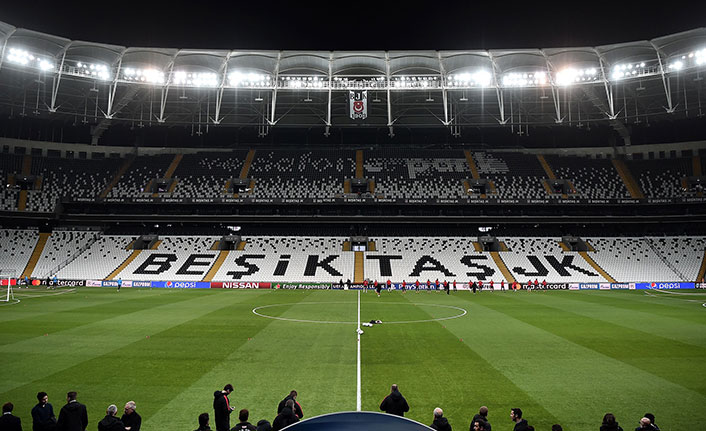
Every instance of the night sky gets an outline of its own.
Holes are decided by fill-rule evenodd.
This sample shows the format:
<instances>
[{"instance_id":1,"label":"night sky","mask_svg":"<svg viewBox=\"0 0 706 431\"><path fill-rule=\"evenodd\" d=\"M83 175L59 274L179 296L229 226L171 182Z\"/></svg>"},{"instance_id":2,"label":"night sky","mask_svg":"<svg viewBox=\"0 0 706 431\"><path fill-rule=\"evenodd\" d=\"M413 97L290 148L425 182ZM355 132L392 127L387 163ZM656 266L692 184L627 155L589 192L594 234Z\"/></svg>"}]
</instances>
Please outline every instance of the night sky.
<instances>
[{"instance_id":1,"label":"night sky","mask_svg":"<svg viewBox=\"0 0 706 431\"><path fill-rule=\"evenodd\" d=\"M544 48L574 46L593 46L647 39L706 26L706 1L681 2L625 2L567 1L559 7L547 2L509 2L489 0L480 5L473 2L447 2L431 0L420 2L329 1L233 1L229 3L199 1L162 3L158 6L145 6L155 2L107 1L80 2L72 1L28 1L12 0L0 3L0 20L15 26L75 39L131 46L207 49L328 50L371 50Z\"/></svg>"}]
</instances>

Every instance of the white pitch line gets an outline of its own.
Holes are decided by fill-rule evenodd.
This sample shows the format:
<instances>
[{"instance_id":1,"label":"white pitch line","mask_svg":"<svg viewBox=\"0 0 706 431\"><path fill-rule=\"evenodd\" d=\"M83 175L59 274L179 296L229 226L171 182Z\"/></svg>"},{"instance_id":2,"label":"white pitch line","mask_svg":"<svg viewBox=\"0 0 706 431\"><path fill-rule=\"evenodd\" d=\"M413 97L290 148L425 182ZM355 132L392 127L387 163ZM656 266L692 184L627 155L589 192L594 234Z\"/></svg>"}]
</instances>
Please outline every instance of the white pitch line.
<instances>
[{"instance_id":1,"label":"white pitch line","mask_svg":"<svg viewBox=\"0 0 706 431\"><path fill-rule=\"evenodd\" d=\"M357 374L357 393L356 408L359 413L362 409L361 388L361 350L360 309L360 290L358 290L357 313Z\"/></svg>"}]
</instances>

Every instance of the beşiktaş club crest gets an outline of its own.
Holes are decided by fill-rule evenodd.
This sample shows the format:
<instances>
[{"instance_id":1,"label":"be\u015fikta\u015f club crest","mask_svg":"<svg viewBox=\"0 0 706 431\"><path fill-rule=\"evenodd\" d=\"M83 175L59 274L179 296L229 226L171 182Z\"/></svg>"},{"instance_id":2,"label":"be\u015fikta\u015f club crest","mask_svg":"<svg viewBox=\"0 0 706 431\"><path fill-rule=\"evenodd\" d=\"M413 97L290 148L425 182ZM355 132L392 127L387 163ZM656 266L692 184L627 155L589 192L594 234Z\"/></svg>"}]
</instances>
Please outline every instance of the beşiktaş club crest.
<instances>
[{"instance_id":1,"label":"be\u015fikta\u015f club crest","mask_svg":"<svg viewBox=\"0 0 706 431\"><path fill-rule=\"evenodd\" d=\"M351 90L349 92L350 118L355 120L358 119L367 119L367 90Z\"/></svg>"}]
</instances>

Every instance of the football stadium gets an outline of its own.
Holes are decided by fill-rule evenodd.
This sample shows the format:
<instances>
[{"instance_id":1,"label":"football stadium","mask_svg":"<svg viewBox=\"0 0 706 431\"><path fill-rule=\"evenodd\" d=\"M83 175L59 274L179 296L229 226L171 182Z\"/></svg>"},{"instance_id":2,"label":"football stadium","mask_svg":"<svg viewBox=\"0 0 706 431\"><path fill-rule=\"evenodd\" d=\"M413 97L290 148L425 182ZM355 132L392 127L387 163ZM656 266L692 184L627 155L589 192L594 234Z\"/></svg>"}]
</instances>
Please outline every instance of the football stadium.
<instances>
[{"instance_id":1,"label":"football stadium","mask_svg":"<svg viewBox=\"0 0 706 431\"><path fill-rule=\"evenodd\" d=\"M426 50L314 50L145 47L71 38L0 21L0 348L5 365L0 385L1 429L45 431L102 430L426 430L619 430L702 430L706 408L706 126L702 104L706 66L706 28L692 28L643 40L618 40L595 46Z\"/></svg>"}]
</instances>

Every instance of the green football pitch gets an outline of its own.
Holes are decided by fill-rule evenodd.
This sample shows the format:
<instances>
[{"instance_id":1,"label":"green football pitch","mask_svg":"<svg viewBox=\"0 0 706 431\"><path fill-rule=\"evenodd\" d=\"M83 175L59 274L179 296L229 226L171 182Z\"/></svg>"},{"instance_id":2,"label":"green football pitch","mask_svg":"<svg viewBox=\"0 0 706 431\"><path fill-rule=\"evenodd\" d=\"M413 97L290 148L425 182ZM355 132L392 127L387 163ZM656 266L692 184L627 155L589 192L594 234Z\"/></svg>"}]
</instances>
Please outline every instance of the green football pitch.
<instances>
[{"instance_id":1,"label":"green football pitch","mask_svg":"<svg viewBox=\"0 0 706 431\"><path fill-rule=\"evenodd\" d=\"M376 411L394 382L411 405L407 417L430 425L434 407L442 407L454 430L466 430L481 404L489 407L489 419L495 430L512 430L508 411L519 406L536 430L548 430L556 422L568 430L597 430L606 411L614 413L625 430L634 429L644 412L654 412L661 430L703 430L706 413L706 294L698 292L590 291L444 293L383 292L380 299L371 291L360 294L360 320L382 319L383 324L365 328L360 342L362 410ZM0 347L3 369L0 385L0 403L12 401L25 429L31 429L30 413L37 391L46 391L57 415L67 391L74 390L89 409L89 430L94 430L108 405L135 400L145 430L194 430L200 413L212 411L213 392L231 382L236 388L230 399L236 409L249 408L252 422L274 419L277 403L294 388L306 417L357 409L357 335L358 291L201 290L80 288L59 290L23 289L14 292L20 303L0 305ZM231 426L237 423L237 411L231 416Z\"/></svg>"}]
</instances>

